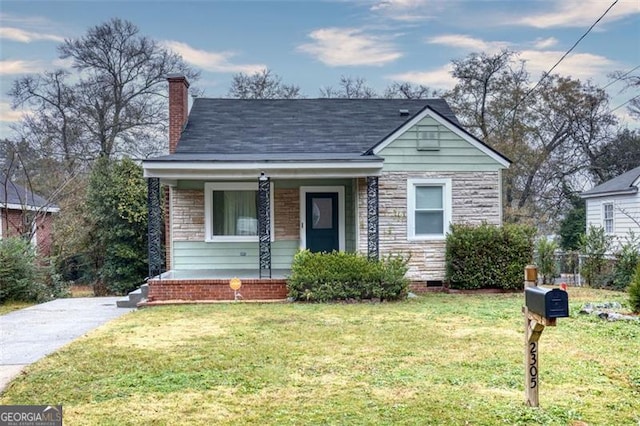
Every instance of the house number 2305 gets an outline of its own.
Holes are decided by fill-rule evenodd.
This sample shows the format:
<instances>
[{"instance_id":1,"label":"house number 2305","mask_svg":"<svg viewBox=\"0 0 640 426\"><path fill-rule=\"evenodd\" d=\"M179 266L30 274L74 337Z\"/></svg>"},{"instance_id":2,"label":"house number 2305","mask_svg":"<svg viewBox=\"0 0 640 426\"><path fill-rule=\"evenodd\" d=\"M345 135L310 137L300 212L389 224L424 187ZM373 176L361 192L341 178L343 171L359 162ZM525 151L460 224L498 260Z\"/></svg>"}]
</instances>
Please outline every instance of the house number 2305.
<instances>
[{"instance_id":1,"label":"house number 2305","mask_svg":"<svg viewBox=\"0 0 640 426\"><path fill-rule=\"evenodd\" d=\"M537 388L537 373L538 375L537 366L537 342L530 342L530 361L529 365L530 383L530 388Z\"/></svg>"}]
</instances>

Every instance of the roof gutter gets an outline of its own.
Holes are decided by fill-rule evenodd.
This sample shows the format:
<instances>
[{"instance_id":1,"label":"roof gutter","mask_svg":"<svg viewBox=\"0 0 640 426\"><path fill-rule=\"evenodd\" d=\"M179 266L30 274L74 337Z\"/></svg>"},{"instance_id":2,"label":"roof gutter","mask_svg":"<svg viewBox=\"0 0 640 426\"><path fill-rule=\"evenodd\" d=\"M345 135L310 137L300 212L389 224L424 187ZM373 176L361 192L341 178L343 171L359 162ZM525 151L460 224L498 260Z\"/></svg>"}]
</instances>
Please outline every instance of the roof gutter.
<instances>
[{"instance_id":1,"label":"roof gutter","mask_svg":"<svg viewBox=\"0 0 640 426\"><path fill-rule=\"evenodd\" d=\"M187 161L183 162L171 161L145 161L143 165L145 178L157 178L169 180L190 179L204 180L208 179L239 180L258 178L263 173L271 178L283 179L290 178L351 178L373 176L380 176L384 160L374 161L352 161L316 162L304 161L278 162L217 162Z\"/></svg>"},{"instance_id":2,"label":"roof gutter","mask_svg":"<svg viewBox=\"0 0 640 426\"><path fill-rule=\"evenodd\" d=\"M580 194L580 197L584 199L604 197L608 196L625 195L632 195L638 192L638 187L631 187L623 190L618 190L602 192L594 193L591 194L585 193Z\"/></svg>"}]
</instances>

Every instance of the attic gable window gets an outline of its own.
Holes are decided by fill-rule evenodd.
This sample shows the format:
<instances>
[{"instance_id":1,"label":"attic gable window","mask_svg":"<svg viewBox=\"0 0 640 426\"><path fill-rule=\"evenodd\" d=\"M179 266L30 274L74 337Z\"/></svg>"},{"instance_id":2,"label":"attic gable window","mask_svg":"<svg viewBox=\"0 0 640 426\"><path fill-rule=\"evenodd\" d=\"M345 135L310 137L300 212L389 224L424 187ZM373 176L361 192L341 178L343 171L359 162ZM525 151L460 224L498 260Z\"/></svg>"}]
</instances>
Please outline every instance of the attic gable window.
<instances>
[{"instance_id":1,"label":"attic gable window","mask_svg":"<svg viewBox=\"0 0 640 426\"><path fill-rule=\"evenodd\" d=\"M440 131L439 126L435 125L421 125L417 127L417 133L416 131L417 139L417 150L422 151L438 151L440 148Z\"/></svg>"}]
</instances>

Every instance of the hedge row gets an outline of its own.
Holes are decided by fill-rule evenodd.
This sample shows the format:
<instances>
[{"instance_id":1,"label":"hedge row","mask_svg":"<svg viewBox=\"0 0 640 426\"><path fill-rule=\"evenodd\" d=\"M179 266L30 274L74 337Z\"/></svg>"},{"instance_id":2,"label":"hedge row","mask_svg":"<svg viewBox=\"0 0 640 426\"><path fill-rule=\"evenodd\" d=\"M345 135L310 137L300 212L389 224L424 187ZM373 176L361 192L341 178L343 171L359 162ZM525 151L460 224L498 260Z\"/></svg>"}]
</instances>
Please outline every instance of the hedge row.
<instances>
[{"instance_id":1,"label":"hedge row","mask_svg":"<svg viewBox=\"0 0 640 426\"><path fill-rule=\"evenodd\" d=\"M308 249L297 253L294 258L291 275L287 282L289 296L295 300L301 300L319 302L354 299L359 300L367 299L396 300L407 295L408 281L405 277L407 270L407 259L400 257L391 257L375 262L358 253L335 252L329 253L311 253Z\"/></svg>"},{"instance_id":2,"label":"hedge row","mask_svg":"<svg viewBox=\"0 0 640 426\"><path fill-rule=\"evenodd\" d=\"M532 262L535 231L534 227L519 225L506 225L499 227L485 224L480 226L460 225L452 225L446 241L446 278L449 282L450 288L457 289L468 289L491 288L510 290L522 289L523 285L523 272L526 265Z\"/></svg>"}]
</instances>

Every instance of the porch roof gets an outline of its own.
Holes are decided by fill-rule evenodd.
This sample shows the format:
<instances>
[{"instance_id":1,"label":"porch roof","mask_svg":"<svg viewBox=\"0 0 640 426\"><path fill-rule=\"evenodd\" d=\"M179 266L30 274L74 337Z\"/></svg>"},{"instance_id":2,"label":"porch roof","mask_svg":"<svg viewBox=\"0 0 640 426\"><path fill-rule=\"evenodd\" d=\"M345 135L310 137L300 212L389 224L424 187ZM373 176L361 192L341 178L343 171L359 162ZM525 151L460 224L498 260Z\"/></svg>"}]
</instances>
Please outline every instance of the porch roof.
<instances>
[{"instance_id":1,"label":"porch roof","mask_svg":"<svg viewBox=\"0 0 640 426\"><path fill-rule=\"evenodd\" d=\"M359 153L307 153L229 154L184 153L179 153L158 157L143 161L144 176L148 178L160 178L164 180L195 179L250 179L257 178L262 173L271 178L344 178L374 176L380 175L383 164L383 159L375 155L363 155Z\"/></svg>"}]
</instances>

